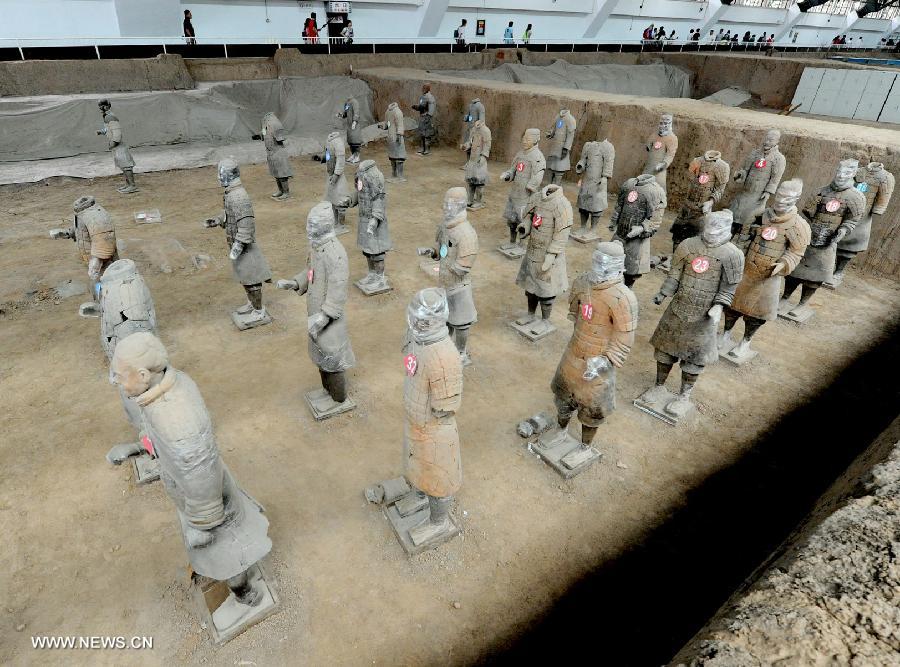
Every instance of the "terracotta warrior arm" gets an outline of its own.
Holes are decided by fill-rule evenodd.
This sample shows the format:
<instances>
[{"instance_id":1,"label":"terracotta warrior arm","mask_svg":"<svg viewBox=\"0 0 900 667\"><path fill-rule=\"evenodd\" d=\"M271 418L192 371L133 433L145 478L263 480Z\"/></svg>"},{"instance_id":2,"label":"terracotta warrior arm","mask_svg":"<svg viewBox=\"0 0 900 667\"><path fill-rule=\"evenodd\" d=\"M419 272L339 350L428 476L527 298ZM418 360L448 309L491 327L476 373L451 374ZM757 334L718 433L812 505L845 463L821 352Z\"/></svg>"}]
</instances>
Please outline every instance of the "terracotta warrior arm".
<instances>
[{"instance_id":1,"label":"terracotta warrior arm","mask_svg":"<svg viewBox=\"0 0 900 667\"><path fill-rule=\"evenodd\" d=\"M462 376L461 365L458 361L454 363L448 358L447 363L439 364L433 371L429 381L430 402L432 411L447 416L454 415L461 405L462 393Z\"/></svg>"},{"instance_id":2,"label":"terracotta warrior arm","mask_svg":"<svg viewBox=\"0 0 900 667\"><path fill-rule=\"evenodd\" d=\"M785 250L779 260L785 267L783 275L791 273L799 264L811 240L811 233L809 225L802 218L792 227L786 231L787 244ZM758 226L754 233L761 233Z\"/></svg>"},{"instance_id":3,"label":"terracotta warrior arm","mask_svg":"<svg viewBox=\"0 0 900 667\"><path fill-rule=\"evenodd\" d=\"M570 128L567 123L566 128L566 133L563 144L563 148L567 151L571 151L572 145L574 141L575 132L575 128Z\"/></svg>"},{"instance_id":4,"label":"terracotta warrior arm","mask_svg":"<svg viewBox=\"0 0 900 667\"><path fill-rule=\"evenodd\" d=\"M346 255L340 255L330 260L327 272L326 294L320 310L331 319L337 319L343 316L348 294L349 270Z\"/></svg>"},{"instance_id":5,"label":"terracotta warrior arm","mask_svg":"<svg viewBox=\"0 0 900 667\"><path fill-rule=\"evenodd\" d=\"M198 456L197 447L182 440L178 449L192 454L191 458L176 455L172 462L175 469L172 480L183 501L183 513L189 526L199 531L208 531L222 524L225 518L223 491L224 472L221 459L216 451L210 452L203 451L203 455ZM192 439L204 440L212 434L192 436ZM214 457L211 461L210 454Z\"/></svg>"},{"instance_id":6,"label":"terracotta warrior arm","mask_svg":"<svg viewBox=\"0 0 900 667\"><path fill-rule=\"evenodd\" d=\"M687 259L687 251L685 247L686 242L682 242L675 250L673 256L670 269L664 282L660 288L659 293L667 297L673 296L676 292L680 284L681 278Z\"/></svg>"},{"instance_id":7,"label":"terracotta warrior arm","mask_svg":"<svg viewBox=\"0 0 900 667\"><path fill-rule=\"evenodd\" d=\"M729 181L730 171L730 166L724 162L720 165L720 169L716 173L716 181L714 189L712 190L711 197L714 202L719 202L724 194L727 185Z\"/></svg>"},{"instance_id":8,"label":"terracotta warrior arm","mask_svg":"<svg viewBox=\"0 0 900 667\"><path fill-rule=\"evenodd\" d=\"M483 127L483 143L481 151L481 156L486 159L489 157L492 143L492 135L490 131L487 127Z\"/></svg>"},{"instance_id":9,"label":"terracotta warrior arm","mask_svg":"<svg viewBox=\"0 0 900 667\"><path fill-rule=\"evenodd\" d=\"M638 303L636 298L630 290L622 290L621 294L616 298L615 303L611 304L610 313L613 325L613 331L606 350L605 355L615 367L623 366L634 344L638 318Z\"/></svg>"},{"instance_id":10,"label":"terracotta warrior arm","mask_svg":"<svg viewBox=\"0 0 900 667\"><path fill-rule=\"evenodd\" d=\"M296 290L300 296L307 293L309 286L309 272L311 265L309 257L307 257L306 268L302 271L293 277L293 281L297 284Z\"/></svg>"},{"instance_id":11,"label":"terracotta warrior arm","mask_svg":"<svg viewBox=\"0 0 900 667\"><path fill-rule=\"evenodd\" d=\"M237 229L234 240L246 245L254 242L255 236L255 216L247 216L237 221Z\"/></svg>"},{"instance_id":12,"label":"terracotta warrior arm","mask_svg":"<svg viewBox=\"0 0 900 667\"><path fill-rule=\"evenodd\" d=\"M552 238L546 249L546 253L558 256L565 253L568 244L570 231L573 222L570 214L566 213L561 218L556 221Z\"/></svg>"},{"instance_id":13,"label":"terracotta warrior arm","mask_svg":"<svg viewBox=\"0 0 900 667\"><path fill-rule=\"evenodd\" d=\"M770 177L764 189L764 192L769 194L774 195L785 171L786 165L786 161L783 155L778 152L772 162L772 165Z\"/></svg>"},{"instance_id":14,"label":"terracotta warrior arm","mask_svg":"<svg viewBox=\"0 0 900 667\"><path fill-rule=\"evenodd\" d=\"M588 141L583 145L580 157L578 161L575 166L575 170L576 174L580 174L584 172L587 162L587 155Z\"/></svg>"},{"instance_id":15,"label":"terracotta warrior arm","mask_svg":"<svg viewBox=\"0 0 900 667\"><path fill-rule=\"evenodd\" d=\"M543 180L546 167L545 159L541 158L534 161L531 177L525 186L527 190L532 193L539 191Z\"/></svg>"},{"instance_id":16,"label":"terracotta warrior arm","mask_svg":"<svg viewBox=\"0 0 900 667\"><path fill-rule=\"evenodd\" d=\"M601 174L601 178L612 178L615 159L615 149L611 145L603 155Z\"/></svg>"},{"instance_id":17,"label":"terracotta warrior arm","mask_svg":"<svg viewBox=\"0 0 900 667\"><path fill-rule=\"evenodd\" d=\"M382 191L373 196L371 204L371 217L378 221L379 224L383 222L386 218L385 211L385 193Z\"/></svg>"},{"instance_id":18,"label":"terracotta warrior arm","mask_svg":"<svg viewBox=\"0 0 900 667\"><path fill-rule=\"evenodd\" d=\"M880 186L873 205L872 213L876 215L882 215L886 210L892 196L893 190L895 186L895 178L890 172L886 172L886 176L885 180Z\"/></svg>"},{"instance_id":19,"label":"terracotta warrior arm","mask_svg":"<svg viewBox=\"0 0 900 667\"><path fill-rule=\"evenodd\" d=\"M673 161L678 148L678 140L677 136L673 134L674 135L670 135L672 138L671 142L666 142L666 150L664 160L667 168L671 165Z\"/></svg>"},{"instance_id":20,"label":"terracotta warrior arm","mask_svg":"<svg viewBox=\"0 0 900 667\"><path fill-rule=\"evenodd\" d=\"M744 259L742 252L735 247L723 260L722 271L720 277L718 290L713 301L714 305L730 306L734 298L735 292L743 277Z\"/></svg>"}]
</instances>

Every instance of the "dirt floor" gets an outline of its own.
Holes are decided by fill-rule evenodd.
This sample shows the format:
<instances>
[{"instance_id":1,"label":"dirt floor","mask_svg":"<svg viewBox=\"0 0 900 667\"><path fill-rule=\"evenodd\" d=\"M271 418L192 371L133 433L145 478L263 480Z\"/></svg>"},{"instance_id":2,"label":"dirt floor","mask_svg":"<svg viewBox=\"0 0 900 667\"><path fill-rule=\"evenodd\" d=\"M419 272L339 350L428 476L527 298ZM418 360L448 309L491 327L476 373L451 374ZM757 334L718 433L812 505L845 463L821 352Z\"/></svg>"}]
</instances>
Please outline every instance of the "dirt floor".
<instances>
[{"instance_id":1,"label":"dirt floor","mask_svg":"<svg viewBox=\"0 0 900 667\"><path fill-rule=\"evenodd\" d=\"M474 273L479 320L470 337L474 365L466 370L463 406L459 414L465 478L455 511L465 530L462 537L420 557L407 559L380 511L364 502L363 487L401 472L402 380L400 346L408 297L430 281L419 268L414 248L432 241L445 189L462 183L463 153L444 148L427 158L411 155L406 184L389 184L387 207L395 247L386 264L396 291L368 299L353 289L346 313L359 365L349 375L358 410L324 423L313 422L301 394L319 385L317 371L306 356L305 302L292 293L265 289L273 325L243 333L234 329L228 313L245 298L231 276L223 230L205 230L200 222L222 206L214 168L139 175L140 193L126 198L114 192L119 179L70 180L3 190L0 208L0 347L0 402L0 532L5 538L0 554L0 657L9 664L79 663L104 664L461 664L473 661L499 637L519 634L579 576L615 556L668 516L701 480L745 454L759 434L827 382L868 345L868 332L879 332L900 310L900 287L892 282L850 274L841 290L815 296L816 317L802 329L784 322L769 323L756 337L760 357L742 370L720 363L706 370L694 392L700 416L676 429L636 410L630 401L654 381L654 362L648 340L663 309L650 301L664 277L654 271L635 285L642 312L634 351L619 376L619 409L597 435L603 462L572 481L564 481L524 449L514 427L519 419L553 407L549 383L571 329L563 302L553 312L558 331L540 344L530 344L506 325L524 308L524 296L513 283L518 266L493 250L507 232L501 216L508 188L498 178L505 165L492 162L486 209L471 215L483 246ZM241 484L267 507L274 547L270 559L283 605L280 612L224 646L214 648L196 616L189 594L186 559L175 514L159 483L137 488L128 469L111 467L103 457L110 445L132 438L98 342L98 322L77 317L81 295L60 299L52 289L69 281L88 282L72 242L49 240L46 229L64 224L75 198L90 191L116 217L123 255L136 259L153 292L162 333L175 365L195 378L213 416L221 452ZM325 185L322 165L297 159L290 203L269 200L273 185L263 164L247 167L243 180L255 202L260 243L277 277L290 277L302 268L306 249L304 217ZM33 651L31 635L144 635L153 637L153 651ZM569 244L570 279L588 266L590 247ZM135 225L133 211L159 207L163 224ZM352 236L344 236L355 278L366 266ZM386 172L389 164L381 147L368 151ZM205 270L191 263L197 253L213 258ZM668 233L654 239L658 251L669 247Z\"/></svg>"}]
</instances>

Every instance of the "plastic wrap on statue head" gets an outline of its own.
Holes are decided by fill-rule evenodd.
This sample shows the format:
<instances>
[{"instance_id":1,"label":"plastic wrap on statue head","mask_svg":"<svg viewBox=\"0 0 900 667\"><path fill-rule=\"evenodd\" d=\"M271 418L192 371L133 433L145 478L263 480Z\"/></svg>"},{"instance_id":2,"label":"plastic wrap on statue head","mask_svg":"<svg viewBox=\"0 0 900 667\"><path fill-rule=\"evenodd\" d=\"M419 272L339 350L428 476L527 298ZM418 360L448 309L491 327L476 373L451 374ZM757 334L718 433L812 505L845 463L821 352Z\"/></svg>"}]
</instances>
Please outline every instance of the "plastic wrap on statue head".
<instances>
[{"instance_id":1,"label":"plastic wrap on statue head","mask_svg":"<svg viewBox=\"0 0 900 667\"><path fill-rule=\"evenodd\" d=\"M796 205L802 194L803 183L801 179L795 178L780 183L774 196L773 208L775 212L781 215L795 210Z\"/></svg>"},{"instance_id":2,"label":"plastic wrap on statue head","mask_svg":"<svg viewBox=\"0 0 900 667\"><path fill-rule=\"evenodd\" d=\"M637 177L636 181L636 185L642 186L656 181L655 175L649 174L642 174Z\"/></svg>"},{"instance_id":3,"label":"plastic wrap on statue head","mask_svg":"<svg viewBox=\"0 0 900 667\"><path fill-rule=\"evenodd\" d=\"M730 240L732 233L733 214L731 210L727 209L708 213L703 217L703 228L701 232L701 239L709 246L718 246Z\"/></svg>"},{"instance_id":4,"label":"plastic wrap on statue head","mask_svg":"<svg viewBox=\"0 0 900 667\"><path fill-rule=\"evenodd\" d=\"M219 161L218 166L218 181L222 187L227 187L240 179L240 172L239 167L236 161L230 158L226 158Z\"/></svg>"},{"instance_id":5,"label":"plastic wrap on statue head","mask_svg":"<svg viewBox=\"0 0 900 667\"><path fill-rule=\"evenodd\" d=\"M765 153L769 153L773 149L777 147L779 143L781 135L780 131L776 129L770 129L766 134L763 141L763 149Z\"/></svg>"},{"instance_id":6,"label":"plastic wrap on statue head","mask_svg":"<svg viewBox=\"0 0 900 667\"><path fill-rule=\"evenodd\" d=\"M307 217L306 226L307 236L310 242L313 247L319 247L330 239L335 238L334 223L334 215L332 206L330 202L324 201L315 205L310 211Z\"/></svg>"},{"instance_id":7,"label":"plastic wrap on statue head","mask_svg":"<svg viewBox=\"0 0 900 667\"><path fill-rule=\"evenodd\" d=\"M560 117L564 117L570 113L570 110L566 108L562 108L561 110L560 108L559 115Z\"/></svg>"},{"instance_id":8,"label":"plastic wrap on statue head","mask_svg":"<svg viewBox=\"0 0 900 667\"><path fill-rule=\"evenodd\" d=\"M91 195L86 195L76 199L73 205L73 210L75 214L80 213L91 207L95 205L95 198Z\"/></svg>"},{"instance_id":9,"label":"plastic wrap on statue head","mask_svg":"<svg viewBox=\"0 0 900 667\"><path fill-rule=\"evenodd\" d=\"M262 124L265 125L277 117L273 114L275 113L270 111L265 113L262 120Z\"/></svg>"},{"instance_id":10,"label":"plastic wrap on statue head","mask_svg":"<svg viewBox=\"0 0 900 667\"><path fill-rule=\"evenodd\" d=\"M884 170L884 166L882 162L873 161L869 161L865 168L871 173L876 173Z\"/></svg>"},{"instance_id":11,"label":"plastic wrap on statue head","mask_svg":"<svg viewBox=\"0 0 900 667\"><path fill-rule=\"evenodd\" d=\"M100 278L100 282L104 290L110 285L127 280L139 275L137 267L133 260L125 258L117 260L108 266Z\"/></svg>"},{"instance_id":12,"label":"plastic wrap on statue head","mask_svg":"<svg viewBox=\"0 0 900 667\"><path fill-rule=\"evenodd\" d=\"M705 161L714 161L718 160L721 156L721 152L714 150L708 150L704 152L703 157Z\"/></svg>"},{"instance_id":13,"label":"plastic wrap on statue head","mask_svg":"<svg viewBox=\"0 0 900 667\"><path fill-rule=\"evenodd\" d=\"M432 287L421 290L414 296L407 309L407 320L410 333L413 339L419 343L429 343L438 341L448 336L447 322L449 315L449 308L445 289Z\"/></svg>"},{"instance_id":14,"label":"plastic wrap on statue head","mask_svg":"<svg viewBox=\"0 0 900 667\"><path fill-rule=\"evenodd\" d=\"M116 346L110 368L110 382L121 387L129 397L139 396L150 388L150 375L165 371L168 366L168 353L161 341L153 333L138 331L120 340Z\"/></svg>"},{"instance_id":15,"label":"plastic wrap on statue head","mask_svg":"<svg viewBox=\"0 0 900 667\"><path fill-rule=\"evenodd\" d=\"M673 116L670 114L662 114L659 121L658 128L658 134L663 137L672 133L673 125Z\"/></svg>"},{"instance_id":16,"label":"plastic wrap on statue head","mask_svg":"<svg viewBox=\"0 0 900 667\"><path fill-rule=\"evenodd\" d=\"M522 145L525 150L527 150L539 143L540 137L540 130L536 128L528 128L523 134L522 141Z\"/></svg>"},{"instance_id":17,"label":"plastic wrap on statue head","mask_svg":"<svg viewBox=\"0 0 900 667\"><path fill-rule=\"evenodd\" d=\"M341 137L341 133L336 131L332 131L327 137L327 142L332 142L336 140Z\"/></svg>"},{"instance_id":18,"label":"plastic wrap on statue head","mask_svg":"<svg viewBox=\"0 0 900 667\"><path fill-rule=\"evenodd\" d=\"M399 104L396 102L392 102L388 105L387 109L388 111L392 111L399 108Z\"/></svg>"},{"instance_id":19,"label":"plastic wrap on statue head","mask_svg":"<svg viewBox=\"0 0 900 667\"><path fill-rule=\"evenodd\" d=\"M461 187L454 187L447 190L443 202L443 217L445 222L449 222L454 220L459 217L465 217L467 201L467 192L465 188Z\"/></svg>"},{"instance_id":20,"label":"plastic wrap on statue head","mask_svg":"<svg viewBox=\"0 0 900 667\"><path fill-rule=\"evenodd\" d=\"M474 121L474 127L479 129L485 126L485 122L481 119Z\"/></svg>"},{"instance_id":21,"label":"plastic wrap on statue head","mask_svg":"<svg viewBox=\"0 0 900 667\"><path fill-rule=\"evenodd\" d=\"M859 163L857 159L845 159L840 161L836 169L833 184L838 189L846 189L853 186L854 182L854 177L858 169Z\"/></svg>"},{"instance_id":22,"label":"plastic wrap on statue head","mask_svg":"<svg viewBox=\"0 0 900 667\"><path fill-rule=\"evenodd\" d=\"M590 280L595 283L601 283L621 278L624 272L625 254L623 245L619 241L599 242L593 252L590 276Z\"/></svg>"}]
</instances>

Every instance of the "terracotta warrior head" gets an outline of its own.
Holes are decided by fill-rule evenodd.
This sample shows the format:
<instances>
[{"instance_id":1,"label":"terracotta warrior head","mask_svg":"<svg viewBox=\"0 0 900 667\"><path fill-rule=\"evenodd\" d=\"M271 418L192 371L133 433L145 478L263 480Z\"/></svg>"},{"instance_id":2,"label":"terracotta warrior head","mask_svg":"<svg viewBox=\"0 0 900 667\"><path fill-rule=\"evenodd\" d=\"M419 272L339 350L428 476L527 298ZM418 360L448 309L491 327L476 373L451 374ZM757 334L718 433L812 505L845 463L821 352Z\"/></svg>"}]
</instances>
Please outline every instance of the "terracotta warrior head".
<instances>
[{"instance_id":1,"label":"terracotta warrior head","mask_svg":"<svg viewBox=\"0 0 900 667\"><path fill-rule=\"evenodd\" d=\"M528 150L538 144L540 137L540 130L536 128L529 128L523 133L522 140L522 145L525 150Z\"/></svg>"},{"instance_id":2,"label":"terracotta warrior head","mask_svg":"<svg viewBox=\"0 0 900 667\"><path fill-rule=\"evenodd\" d=\"M443 218L445 222L452 222L458 218L463 219L466 217L467 193L466 189L462 187L454 187L447 190L443 202Z\"/></svg>"},{"instance_id":3,"label":"terracotta warrior head","mask_svg":"<svg viewBox=\"0 0 900 667\"><path fill-rule=\"evenodd\" d=\"M837 166L832 184L837 190L843 190L854 186L854 177L857 171L859 164L857 159L846 159L841 161Z\"/></svg>"},{"instance_id":4,"label":"terracotta warrior head","mask_svg":"<svg viewBox=\"0 0 900 667\"><path fill-rule=\"evenodd\" d=\"M329 240L335 238L334 223L334 213L330 202L319 202L310 211L307 217L306 226L307 236L311 244L314 248L318 248Z\"/></svg>"},{"instance_id":5,"label":"terracotta warrior head","mask_svg":"<svg viewBox=\"0 0 900 667\"><path fill-rule=\"evenodd\" d=\"M91 195L86 195L76 199L73 205L73 211L77 214L82 212L95 205L95 198Z\"/></svg>"},{"instance_id":6,"label":"terracotta warrior head","mask_svg":"<svg viewBox=\"0 0 900 667\"><path fill-rule=\"evenodd\" d=\"M763 141L763 151L767 156L773 149L777 148L779 143L781 134L779 130L775 129L770 129L766 134Z\"/></svg>"},{"instance_id":7,"label":"terracotta warrior head","mask_svg":"<svg viewBox=\"0 0 900 667\"><path fill-rule=\"evenodd\" d=\"M449 335L447 320L449 316L449 310L446 293L443 289L434 287L421 290L414 296L407 309L407 320L410 333L413 339L419 343L429 343L441 340Z\"/></svg>"},{"instance_id":8,"label":"terracotta warrior head","mask_svg":"<svg viewBox=\"0 0 900 667\"><path fill-rule=\"evenodd\" d=\"M226 158L219 161L218 166L218 181L222 187L226 187L240 180L240 171L237 162L230 158Z\"/></svg>"},{"instance_id":9,"label":"terracotta warrior head","mask_svg":"<svg viewBox=\"0 0 900 667\"><path fill-rule=\"evenodd\" d=\"M704 152L703 159L706 161L714 161L718 160L721 156L721 152L714 150L709 150Z\"/></svg>"},{"instance_id":10,"label":"terracotta warrior head","mask_svg":"<svg viewBox=\"0 0 900 667\"><path fill-rule=\"evenodd\" d=\"M422 85L422 93L425 94L429 92L430 92L431 88L430 84L427 84L427 83Z\"/></svg>"},{"instance_id":11,"label":"terracotta warrior head","mask_svg":"<svg viewBox=\"0 0 900 667\"><path fill-rule=\"evenodd\" d=\"M399 104L396 102L392 102L388 105L387 110L389 111L393 111L399 108Z\"/></svg>"},{"instance_id":12,"label":"terracotta warrior head","mask_svg":"<svg viewBox=\"0 0 900 667\"><path fill-rule=\"evenodd\" d=\"M327 137L327 142L331 142L341 137L341 133L336 131L332 131Z\"/></svg>"},{"instance_id":13,"label":"terracotta warrior head","mask_svg":"<svg viewBox=\"0 0 900 667\"><path fill-rule=\"evenodd\" d=\"M169 363L167 350L156 336L148 332L135 332L119 342L115 348L110 369L110 382L121 387L127 396L134 397L141 395L159 382Z\"/></svg>"},{"instance_id":14,"label":"terracotta warrior head","mask_svg":"<svg viewBox=\"0 0 900 667\"><path fill-rule=\"evenodd\" d=\"M670 114L661 114L658 127L658 136L666 136L672 133L673 123L673 116Z\"/></svg>"},{"instance_id":15,"label":"terracotta warrior head","mask_svg":"<svg viewBox=\"0 0 900 667\"><path fill-rule=\"evenodd\" d=\"M102 115L106 115L104 114L111 109L111 104L108 99L101 99L98 103L98 107Z\"/></svg>"},{"instance_id":16,"label":"terracotta warrior head","mask_svg":"<svg viewBox=\"0 0 900 667\"><path fill-rule=\"evenodd\" d=\"M590 275L590 281L597 283L601 283L622 278L624 270L625 255L623 245L617 241L599 242L593 254Z\"/></svg>"},{"instance_id":17,"label":"terracotta warrior head","mask_svg":"<svg viewBox=\"0 0 900 667\"><path fill-rule=\"evenodd\" d=\"M774 197L773 208L776 213L780 215L790 212L796 209L796 205L802 195L803 180L795 178L790 180L784 181L779 184Z\"/></svg>"},{"instance_id":18,"label":"terracotta warrior head","mask_svg":"<svg viewBox=\"0 0 900 667\"><path fill-rule=\"evenodd\" d=\"M478 129L483 128L485 124L483 120L479 119L480 120L475 121L473 125L474 128Z\"/></svg>"},{"instance_id":19,"label":"terracotta warrior head","mask_svg":"<svg viewBox=\"0 0 900 667\"><path fill-rule=\"evenodd\" d=\"M703 228L701 232L701 238L706 245L715 247L729 241L732 235L733 213L728 209L724 209L719 211L709 213L704 216L703 221Z\"/></svg>"}]
</instances>

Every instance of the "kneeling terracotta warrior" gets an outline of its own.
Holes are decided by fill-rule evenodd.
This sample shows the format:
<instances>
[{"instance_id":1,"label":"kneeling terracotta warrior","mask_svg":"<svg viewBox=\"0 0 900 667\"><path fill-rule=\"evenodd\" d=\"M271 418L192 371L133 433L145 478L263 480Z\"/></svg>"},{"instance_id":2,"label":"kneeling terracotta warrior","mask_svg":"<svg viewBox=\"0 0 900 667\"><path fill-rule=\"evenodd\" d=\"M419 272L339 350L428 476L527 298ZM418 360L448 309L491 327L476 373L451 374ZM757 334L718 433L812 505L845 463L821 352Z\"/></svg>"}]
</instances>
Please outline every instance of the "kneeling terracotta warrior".
<instances>
[{"instance_id":1,"label":"kneeling terracotta warrior","mask_svg":"<svg viewBox=\"0 0 900 667\"><path fill-rule=\"evenodd\" d=\"M324 155L314 155L313 159L324 163L326 167L326 199L331 203L335 224L335 232L339 235L350 231L345 222L346 213L351 203L351 196L345 173L345 146L339 132L332 132L327 136Z\"/></svg>"},{"instance_id":2,"label":"kneeling terracotta warrior","mask_svg":"<svg viewBox=\"0 0 900 667\"><path fill-rule=\"evenodd\" d=\"M386 109L384 122L378 124L379 129L387 131L387 144L388 156L391 163L392 171L391 177L387 180L395 182L405 182L404 167L407 156L405 141L405 120L402 112L397 102L391 102Z\"/></svg>"},{"instance_id":3,"label":"kneeling terracotta warrior","mask_svg":"<svg viewBox=\"0 0 900 667\"><path fill-rule=\"evenodd\" d=\"M103 118L104 128L97 131L97 135L105 135L108 141L109 150L113 152L115 166L123 172L125 179L125 184L117 188L117 191L123 194L129 194L139 192L134 179L134 159L127 144L125 144L120 121L111 111L111 104L107 98L99 101L98 106Z\"/></svg>"},{"instance_id":4,"label":"kneeling terracotta warrior","mask_svg":"<svg viewBox=\"0 0 900 667\"><path fill-rule=\"evenodd\" d=\"M470 209L475 210L484 208L483 197L483 190L489 179L487 164L487 160L490 154L491 146L491 131L485 124L483 120L477 120L468 134L468 141L463 145L463 149L467 151L468 159L465 168L465 177L468 194L467 204Z\"/></svg>"},{"instance_id":5,"label":"kneeling terracotta warrior","mask_svg":"<svg viewBox=\"0 0 900 667\"><path fill-rule=\"evenodd\" d=\"M321 202L312 208L307 218L306 227L310 248L305 269L290 280L278 280L277 288L295 290L300 295L307 294L307 323L309 356L319 369L322 385L330 397L332 404L320 407L320 411L326 412L345 402L347 398L345 371L354 366L356 360L351 346L347 327L345 307L348 295L349 269L346 251L335 235L332 209L328 202Z\"/></svg>"},{"instance_id":6,"label":"kneeling terracotta warrior","mask_svg":"<svg viewBox=\"0 0 900 667\"><path fill-rule=\"evenodd\" d=\"M777 318L782 277L790 274L802 259L810 240L810 229L808 224L798 212L796 205L802 193L802 181L794 179L780 183L776 191L773 207L765 209L762 216L762 225L749 227L749 246L745 260L743 278L736 291L732 304L724 309L725 325L720 348L727 348L731 343L731 331L740 317L744 319L744 332L742 340L732 349L726 353L726 357L739 362L747 358L750 351L750 340L762 325Z\"/></svg>"},{"instance_id":7,"label":"kneeling terracotta warrior","mask_svg":"<svg viewBox=\"0 0 900 667\"><path fill-rule=\"evenodd\" d=\"M710 212L723 195L729 179L730 168L727 162L721 159L721 152L711 150L705 152L703 156L695 158L689 165L690 183L681 208L671 227L673 250L685 239L696 236L700 233L704 215Z\"/></svg>"},{"instance_id":8,"label":"kneeling terracotta warrior","mask_svg":"<svg viewBox=\"0 0 900 667\"><path fill-rule=\"evenodd\" d=\"M743 274L744 258L740 251L731 243L733 215L727 210L706 214L700 236L688 238L676 248L668 276L653 301L660 305L667 297L673 297L649 342L655 349L657 371L656 384L639 399L650 404L658 403L668 395L664 384L674 364L680 361L682 377L680 393L663 407L665 412L676 417L685 417L691 406L690 395L699 375L707 365L717 360L717 327L724 308L730 305Z\"/></svg>"},{"instance_id":9,"label":"kneeling terracotta warrior","mask_svg":"<svg viewBox=\"0 0 900 667\"><path fill-rule=\"evenodd\" d=\"M511 181L512 185L504 213L504 217L509 227L510 241L502 246L511 248L517 244L517 229L523 220L523 214L533 196L540 191L546 164L544 157L538 146L540 131L534 127L525 131L522 138L522 148L515 157L510 168L501 175L502 181Z\"/></svg>"},{"instance_id":10,"label":"kneeling terracotta warrior","mask_svg":"<svg viewBox=\"0 0 900 667\"><path fill-rule=\"evenodd\" d=\"M111 378L140 408L143 424L159 458L160 472L166 492L175 505L191 567L196 574L227 583L230 595L211 616L219 632L228 631L274 602L265 584L247 571L270 552L271 542L267 536L268 522L259 505L240 488L220 456L210 417L198 388L189 376L171 366L166 349L152 333L137 332L118 342L111 365Z\"/></svg>"},{"instance_id":11,"label":"kneeling terracotta warrior","mask_svg":"<svg viewBox=\"0 0 900 667\"><path fill-rule=\"evenodd\" d=\"M366 258L368 269L367 275L356 283L365 293L370 294L387 291L391 289L385 275L385 256L392 246L386 214L386 191L383 176L373 160L365 160L360 164L355 181L355 191L351 193L351 207L359 206L359 214L357 244Z\"/></svg>"},{"instance_id":12,"label":"kneeling terracotta warrior","mask_svg":"<svg viewBox=\"0 0 900 667\"><path fill-rule=\"evenodd\" d=\"M447 324L465 366L471 363L467 349L469 330L478 319L472 292L471 273L478 251L478 235L467 219L465 189L456 187L448 190L443 202L443 220L437 231L435 248L423 247L418 249L418 255L430 257L439 261L439 284L446 292L449 308Z\"/></svg>"},{"instance_id":13,"label":"kneeling terracotta warrior","mask_svg":"<svg viewBox=\"0 0 900 667\"><path fill-rule=\"evenodd\" d=\"M405 477L414 488L427 495L430 511L428 520L408 531L412 542L417 546L435 539L452 529L449 513L453 497L460 490L462 479L461 455L456 413L461 405L463 382L461 358L448 333L447 322L449 311L446 296L441 288L428 288L417 293L407 309L408 334L403 361L406 376L404 382L404 402L405 412L404 441Z\"/></svg>"},{"instance_id":14,"label":"kneeling terracotta warrior","mask_svg":"<svg viewBox=\"0 0 900 667\"><path fill-rule=\"evenodd\" d=\"M615 157L614 147L607 139L601 141L591 141L584 144L580 158L575 167L576 173L581 175L577 200L581 226L578 234L587 241L596 236L596 229L602 214L606 210L608 203L607 182L613 173ZM588 229L588 220L591 221Z\"/></svg>"},{"instance_id":15,"label":"kneeling terracotta warrior","mask_svg":"<svg viewBox=\"0 0 900 667\"><path fill-rule=\"evenodd\" d=\"M214 218L209 218L203 223L207 228L224 227L234 276L244 288L249 302L235 311L231 316L240 330L271 323L271 318L263 306L262 283L271 282L272 274L264 256L256 241L255 218L251 200L240 179L240 171L236 162L229 158L218 162L218 182L225 190L223 200L223 213Z\"/></svg>"},{"instance_id":16,"label":"kneeling terracotta warrior","mask_svg":"<svg viewBox=\"0 0 900 667\"><path fill-rule=\"evenodd\" d=\"M667 202L665 191L651 174L643 174L638 177L630 179L621 185L616 206L610 221L610 229L614 231L613 239L622 243L625 249L624 280L626 287L631 287L640 276L650 271L650 240L659 229Z\"/></svg>"},{"instance_id":17,"label":"kneeling terracotta warrior","mask_svg":"<svg viewBox=\"0 0 900 667\"><path fill-rule=\"evenodd\" d=\"M573 333L560 361L551 385L557 410L557 419L561 435L565 434L571 417L577 411L581 427L581 443L585 448L590 446L598 428L615 409L616 369L623 366L633 345L638 316L638 303L633 293L623 283L625 252L620 242L600 242L593 254L591 270L575 281L570 292L569 319L575 321Z\"/></svg>"},{"instance_id":18,"label":"kneeling terracotta warrior","mask_svg":"<svg viewBox=\"0 0 900 667\"><path fill-rule=\"evenodd\" d=\"M820 286L831 279L835 267L837 247L845 237L855 229L865 212L866 204L865 195L854 187L859 162L853 158L839 162L832 182L806 201L801 212L810 224L811 234L810 242L800 262L791 274L785 278L785 288L780 309L787 312L789 316L802 321L813 313L808 303ZM788 299L801 284L802 288L799 304L793 308Z\"/></svg>"},{"instance_id":19,"label":"kneeling terracotta warrior","mask_svg":"<svg viewBox=\"0 0 900 667\"><path fill-rule=\"evenodd\" d=\"M264 114L261 132L251 136L255 140L263 140L267 155L267 163L270 175L275 179L278 190L270 196L273 200L283 201L290 198L290 191L289 180L294 175L288 151L286 147L287 135L281 122L274 113L270 112Z\"/></svg>"}]
</instances>

